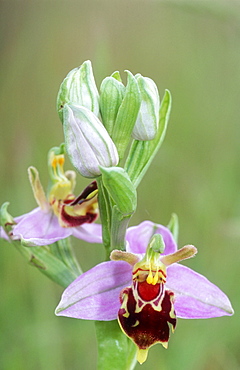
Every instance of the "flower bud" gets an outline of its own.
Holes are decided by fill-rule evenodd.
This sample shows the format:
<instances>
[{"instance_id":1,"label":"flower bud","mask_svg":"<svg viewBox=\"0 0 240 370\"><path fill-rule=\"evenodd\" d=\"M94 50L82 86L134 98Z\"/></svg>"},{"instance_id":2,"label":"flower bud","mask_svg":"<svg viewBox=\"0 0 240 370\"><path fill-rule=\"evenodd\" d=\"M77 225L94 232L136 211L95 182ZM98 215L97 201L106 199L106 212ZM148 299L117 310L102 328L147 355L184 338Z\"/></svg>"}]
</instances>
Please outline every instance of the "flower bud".
<instances>
[{"instance_id":1,"label":"flower bud","mask_svg":"<svg viewBox=\"0 0 240 370\"><path fill-rule=\"evenodd\" d=\"M124 169L119 167L105 168L101 167L102 177L103 183L117 207L121 214L125 216L132 214L136 210L137 202L137 195L136 190L127 173Z\"/></svg>"},{"instance_id":2,"label":"flower bud","mask_svg":"<svg viewBox=\"0 0 240 370\"><path fill-rule=\"evenodd\" d=\"M141 141L152 140L156 136L158 128L159 118L160 101L159 97L158 90L153 80L147 77L144 77L139 74L135 76L137 82L141 97L141 104L137 119L133 129L132 134L133 138L137 140L143 140Z\"/></svg>"},{"instance_id":3,"label":"flower bud","mask_svg":"<svg viewBox=\"0 0 240 370\"><path fill-rule=\"evenodd\" d=\"M161 103L160 112L159 128L155 137L153 140L145 141L134 140L129 151L126 161L125 165L125 169L129 175L130 178L136 187L137 187L147 170L156 154L162 143L164 139L167 128L169 118L171 109L171 100L172 102L170 91L166 90L163 98Z\"/></svg>"},{"instance_id":4,"label":"flower bud","mask_svg":"<svg viewBox=\"0 0 240 370\"><path fill-rule=\"evenodd\" d=\"M99 166L108 167L117 165L119 160L117 150L107 131L96 115L86 108L82 106L72 105L65 104L63 111L63 124L65 139L65 143L68 154L71 161L74 166L81 175L85 177L95 177L101 174Z\"/></svg>"},{"instance_id":5,"label":"flower bud","mask_svg":"<svg viewBox=\"0 0 240 370\"><path fill-rule=\"evenodd\" d=\"M127 71L128 76L127 85L125 91L124 97L120 106L118 110L117 115L111 136L118 150L119 156L121 160L124 156L125 152L131 138L132 131L136 121L138 114L141 102L138 86L136 79L131 72Z\"/></svg>"},{"instance_id":6,"label":"flower bud","mask_svg":"<svg viewBox=\"0 0 240 370\"><path fill-rule=\"evenodd\" d=\"M107 130L110 135L112 134L117 115L118 111L123 99L125 91L125 87L122 82L117 79L113 76L119 76L116 71L112 76L106 77L102 82L100 89L100 107L103 123Z\"/></svg>"},{"instance_id":7,"label":"flower bud","mask_svg":"<svg viewBox=\"0 0 240 370\"><path fill-rule=\"evenodd\" d=\"M57 100L57 110L59 114L61 121L63 121L63 108L66 103L69 104L69 103L78 105L83 106L93 112L97 117L99 114L99 96L95 81L93 74L91 63L90 61L85 61L81 66L74 69L70 71L62 83L59 90Z\"/></svg>"}]
</instances>

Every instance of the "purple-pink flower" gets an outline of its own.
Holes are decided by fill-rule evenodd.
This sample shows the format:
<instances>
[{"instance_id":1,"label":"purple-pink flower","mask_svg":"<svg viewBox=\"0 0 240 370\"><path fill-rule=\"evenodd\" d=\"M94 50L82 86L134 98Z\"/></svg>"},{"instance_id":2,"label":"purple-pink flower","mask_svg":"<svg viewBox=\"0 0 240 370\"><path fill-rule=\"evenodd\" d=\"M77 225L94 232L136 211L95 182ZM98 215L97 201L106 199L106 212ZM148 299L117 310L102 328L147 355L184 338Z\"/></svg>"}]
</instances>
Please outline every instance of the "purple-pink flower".
<instances>
[{"instance_id":1,"label":"purple-pink flower","mask_svg":"<svg viewBox=\"0 0 240 370\"><path fill-rule=\"evenodd\" d=\"M13 225L12 232L10 236L13 240L21 240L27 246L38 246L49 245L62 239L64 239L72 235L77 238L92 243L101 243L102 239L101 235L102 233L100 224L86 223L86 221L76 226L63 227L59 223L58 219L51 209L47 212L43 212L41 208L39 207L34 209L30 212L15 218L16 225ZM2 237L6 239L6 233L3 231Z\"/></svg>"},{"instance_id":2,"label":"purple-pink flower","mask_svg":"<svg viewBox=\"0 0 240 370\"><path fill-rule=\"evenodd\" d=\"M123 331L137 344L140 350L139 361L144 362L147 355L140 352L147 352L147 348L159 341L166 347L169 336L169 332L164 339L161 332L158 339L154 337L151 342L142 347L136 343L135 337L129 332L129 323L124 323L121 318L131 320L131 327L138 327L140 318L139 313L143 312L142 320L146 322L146 316L144 319L144 309L157 311L165 317L164 328L169 328L169 324L176 325L175 317L189 319L210 318L233 314L232 306L227 296L215 285L203 276L187 267L175 262L193 256L196 252L196 248L192 246L186 246L179 250L173 237L168 228L146 221L135 227L128 228L126 236L127 244L126 252L116 251L112 252L112 258L121 260L114 260L101 263L79 276L64 292L56 311L56 315L91 320L113 320L118 318ZM164 252L156 255L149 247L152 236L160 233L165 247ZM138 315L138 319L134 318L135 311ZM148 332L148 328L145 329L145 337ZM148 287L152 291L145 292Z\"/></svg>"},{"instance_id":3,"label":"purple-pink flower","mask_svg":"<svg viewBox=\"0 0 240 370\"><path fill-rule=\"evenodd\" d=\"M49 245L55 242L73 235L75 237L91 243L101 243L102 239L101 235L102 233L100 224L92 224L98 217L97 185L95 181L88 185L78 197L74 196L73 191L75 184L75 171L70 171L64 172L63 168L64 162L64 149L62 147L50 149L48 158L49 172L51 180L51 184L47 197L43 189L39 177L38 171L33 167L29 167L28 172L30 181L34 195L39 207L34 209L30 212L18 217L14 219L15 224L12 225L12 229L9 238L15 240L21 240L27 246L38 246ZM1 238L9 239L5 232L1 227Z\"/></svg>"}]
</instances>

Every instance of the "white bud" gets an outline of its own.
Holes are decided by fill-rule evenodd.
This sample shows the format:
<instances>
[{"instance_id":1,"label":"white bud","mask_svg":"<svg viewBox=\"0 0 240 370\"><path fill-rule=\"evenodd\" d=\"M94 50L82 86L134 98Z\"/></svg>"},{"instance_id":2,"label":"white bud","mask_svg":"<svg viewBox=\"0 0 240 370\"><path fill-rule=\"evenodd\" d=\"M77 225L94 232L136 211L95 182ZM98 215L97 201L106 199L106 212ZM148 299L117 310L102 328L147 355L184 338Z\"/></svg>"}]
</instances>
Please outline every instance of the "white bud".
<instances>
[{"instance_id":1,"label":"white bud","mask_svg":"<svg viewBox=\"0 0 240 370\"><path fill-rule=\"evenodd\" d=\"M139 74L136 77L141 97L141 104L140 108L135 125L132 132L132 135L134 139L143 141L155 139L154 138L157 134L159 119L160 99L157 87L153 80L147 77L144 77Z\"/></svg>"},{"instance_id":2,"label":"white bud","mask_svg":"<svg viewBox=\"0 0 240 370\"><path fill-rule=\"evenodd\" d=\"M63 110L63 123L66 148L71 162L81 175L85 177L95 177L100 175L101 173L99 166L110 167L117 165L119 160L118 153L114 143L103 125L96 115L88 109L77 105L68 105L66 104Z\"/></svg>"}]
</instances>

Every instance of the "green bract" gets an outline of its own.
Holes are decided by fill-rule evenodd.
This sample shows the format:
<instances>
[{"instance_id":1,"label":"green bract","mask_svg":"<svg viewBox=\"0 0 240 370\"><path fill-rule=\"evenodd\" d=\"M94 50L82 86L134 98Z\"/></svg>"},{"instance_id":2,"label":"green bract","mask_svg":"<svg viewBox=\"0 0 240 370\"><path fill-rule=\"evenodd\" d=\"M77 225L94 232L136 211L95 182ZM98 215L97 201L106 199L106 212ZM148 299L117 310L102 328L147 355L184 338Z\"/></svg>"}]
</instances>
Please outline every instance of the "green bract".
<instances>
[{"instance_id":1,"label":"green bract","mask_svg":"<svg viewBox=\"0 0 240 370\"><path fill-rule=\"evenodd\" d=\"M156 136L158 128L159 118L160 99L157 87L154 82L154 81L147 77L144 77L137 73L136 78L141 96L141 104L137 119L132 132L132 137L137 140L152 140Z\"/></svg>"},{"instance_id":2,"label":"green bract","mask_svg":"<svg viewBox=\"0 0 240 370\"><path fill-rule=\"evenodd\" d=\"M92 69L91 61L85 61L81 66L71 70L63 81L60 87L57 98L57 110L59 114L61 121L63 121L63 108L66 103L68 104L70 103L79 105L83 106L93 112L97 117L99 114L99 94L96 85Z\"/></svg>"},{"instance_id":3,"label":"green bract","mask_svg":"<svg viewBox=\"0 0 240 370\"><path fill-rule=\"evenodd\" d=\"M132 214L136 210L137 200L137 195L136 190L127 173L123 168L117 167L105 168L101 167L100 169L102 174L102 180L105 187L109 193L115 204L120 213L125 216Z\"/></svg>"}]
</instances>

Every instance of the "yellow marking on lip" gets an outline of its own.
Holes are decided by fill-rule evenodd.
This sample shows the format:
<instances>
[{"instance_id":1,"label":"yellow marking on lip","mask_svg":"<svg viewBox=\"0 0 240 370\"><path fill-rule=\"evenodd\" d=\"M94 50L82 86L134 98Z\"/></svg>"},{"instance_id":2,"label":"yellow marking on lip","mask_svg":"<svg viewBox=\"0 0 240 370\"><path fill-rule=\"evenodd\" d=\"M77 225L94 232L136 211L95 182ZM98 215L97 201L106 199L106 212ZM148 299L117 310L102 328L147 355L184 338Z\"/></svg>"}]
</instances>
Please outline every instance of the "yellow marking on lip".
<instances>
[{"instance_id":1,"label":"yellow marking on lip","mask_svg":"<svg viewBox=\"0 0 240 370\"><path fill-rule=\"evenodd\" d=\"M139 321L137 320L134 325L131 326L134 327L135 327L139 325Z\"/></svg>"},{"instance_id":2,"label":"yellow marking on lip","mask_svg":"<svg viewBox=\"0 0 240 370\"><path fill-rule=\"evenodd\" d=\"M141 349L137 348L137 361L141 364L145 362L147 358L148 353L148 349Z\"/></svg>"},{"instance_id":3,"label":"yellow marking on lip","mask_svg":"<svg viewBox=\"0 0 240 370\"><path fill-rule=\"evenodd\" d=\"M168 348L168 342L161 342L162 346L166 349Z\"/></svg>"}]
</instances>

